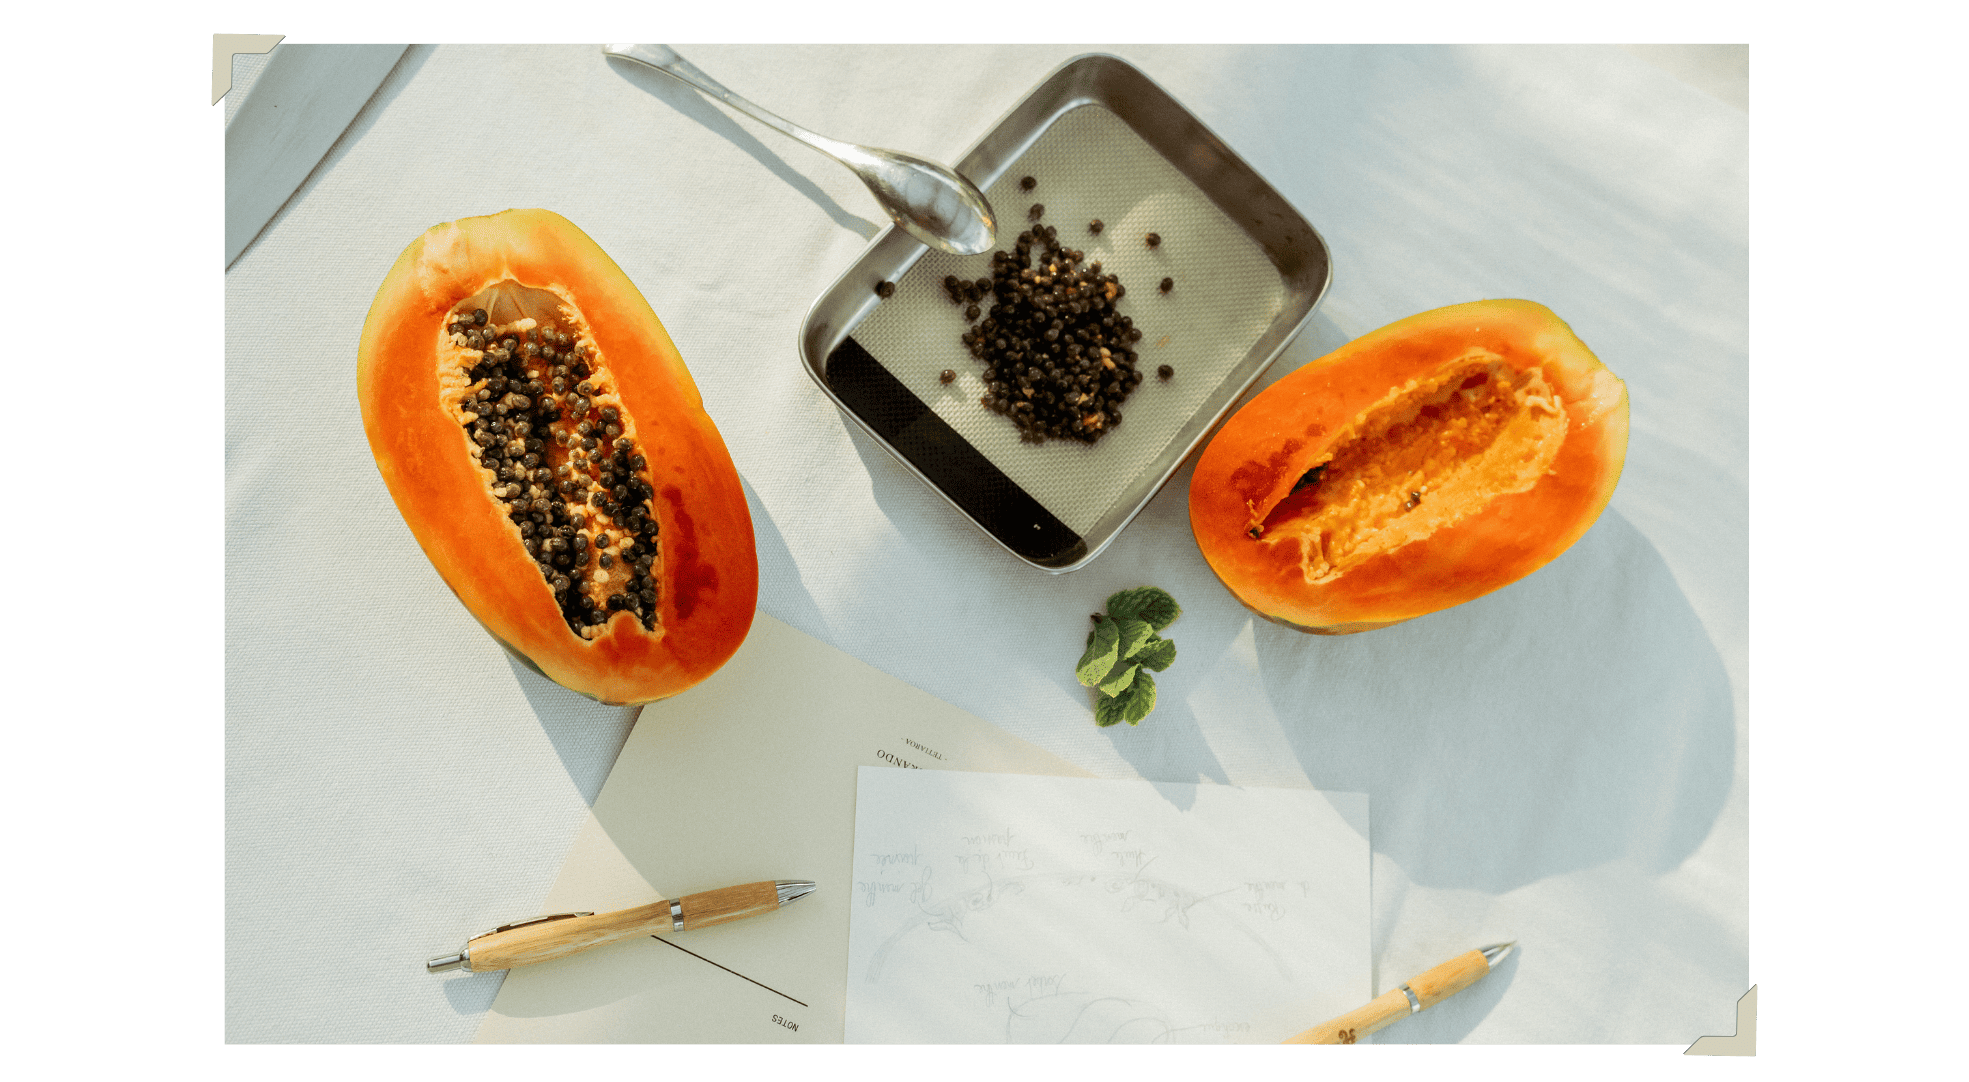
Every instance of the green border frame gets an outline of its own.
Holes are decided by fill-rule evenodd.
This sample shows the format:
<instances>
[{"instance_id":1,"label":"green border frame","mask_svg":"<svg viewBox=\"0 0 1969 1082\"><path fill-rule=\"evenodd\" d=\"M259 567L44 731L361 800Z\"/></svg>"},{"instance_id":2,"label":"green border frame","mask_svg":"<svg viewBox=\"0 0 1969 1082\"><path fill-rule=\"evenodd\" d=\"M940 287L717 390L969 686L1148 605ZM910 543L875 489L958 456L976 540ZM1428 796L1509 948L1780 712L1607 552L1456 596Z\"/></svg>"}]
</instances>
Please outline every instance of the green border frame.
<instances>
[{"instance_id":1,"label":"green border frame","mask_svg":"<svg viewBox=\"0 0 1969 1082\"><path fill-rule=\"evenodd\" d=\"M665 1049L653 1063L633 1050L234 1049L222 1046L222 558L222 495L202 481L221 432L222 276L212 270L221 219L221 107L206 105L212 31L284 31L289 39L458 39L462 26L539 26L522 5L499 3L446 19L360 3L285 13L261 4L192 4L68 27L40 17L15 30L24 55L8 76L23 141L14 229L16 297L35 297L64 328L101 326L96 285L116 278L114 308L141 330L135 345L75 350L72 385L109 425L66 424L45 393L27 405L29 441L82 468L56 476L119 479L55 498L55 521L114 575L80 591L57 564L40 573L25 557L68 549L40 544L25 514L9 541L27 586L14 613L14 809L19 927L33 927L13 981L28 1004L15 1017L31 1076L344 1076L350 1069L397 1077L456 1067L513 1078L576 1068L844 1076L904 1071L993 1079L1011 1072L1126 1072L1186 1079L1233 1070L1306 1070L1283 1049L932 1052L915 1049ZM1949 98L1942 30L1874 5L1869 29L1834 37L1835 25L1758 41L1756 341L1761 352L1755 429L1763 460L1788 465L1761 477L1754 516L1760 678L1752 866L1752 975L1763 1003L1757 1060L1683 1060L1680 1071L1847 1075L1900 1059L1895 1039L1939 1034L1946 989L1897 980L1925 941L1951 961L1957 897L1927 866L1960 817L1941 782L1962 708L1935 681L1962 633L1907 571L1959 564L1946 417L1927 417L1959 379L1964 346L1921 315L1952 310L1953 236L1931 209L1948 209L1959 134L1922 110ZM1369 19L1326 6L1281 9L1129 7L1124 30L1148 37L1743 39L1773 23L1710 4L1653 4L1644 22L1580 21L1555 3L1479 12L1428 4ZM1347 1051L1318 1070L1649 1076L1674 1072L1681 1047ZM662 28L665 37L826 37L898 27L790 4L766 21L759 3L713 17L611 3L619 19L581 11L554 23L566 38ZM1115 11L1019 4L911 15L915 37L968 37L1011 29L1112 36ZM1935 508L1887 557L1838 543L1867 533L1855 508ZM1933 479L1879 480L1854 445L1944 467ZM1909 1001L1890 1011L1860 1007L1891 996Z\"/></svg>"}]
</instances>

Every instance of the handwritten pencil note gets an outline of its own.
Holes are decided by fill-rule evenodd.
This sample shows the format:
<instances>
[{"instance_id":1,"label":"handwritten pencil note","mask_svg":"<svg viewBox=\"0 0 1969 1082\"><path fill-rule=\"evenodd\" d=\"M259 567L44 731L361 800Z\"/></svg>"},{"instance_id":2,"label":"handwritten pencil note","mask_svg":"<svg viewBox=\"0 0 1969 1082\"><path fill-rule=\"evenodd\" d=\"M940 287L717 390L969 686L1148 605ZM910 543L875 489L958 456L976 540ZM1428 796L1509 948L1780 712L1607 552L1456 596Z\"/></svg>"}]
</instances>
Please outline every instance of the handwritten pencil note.
<instances>
[{"instance_id":1,"label":"handwritten pencil note","mask_svg":"<svg viewBox=\"0 0 1969 1082\"><path fill-rule=\"evenodd\" d=\"M845 1039L851 1043L1274 1043L1371 999L1368 818L1366 794L861 767L858 782Z\"/></svg>"}]
</instances>

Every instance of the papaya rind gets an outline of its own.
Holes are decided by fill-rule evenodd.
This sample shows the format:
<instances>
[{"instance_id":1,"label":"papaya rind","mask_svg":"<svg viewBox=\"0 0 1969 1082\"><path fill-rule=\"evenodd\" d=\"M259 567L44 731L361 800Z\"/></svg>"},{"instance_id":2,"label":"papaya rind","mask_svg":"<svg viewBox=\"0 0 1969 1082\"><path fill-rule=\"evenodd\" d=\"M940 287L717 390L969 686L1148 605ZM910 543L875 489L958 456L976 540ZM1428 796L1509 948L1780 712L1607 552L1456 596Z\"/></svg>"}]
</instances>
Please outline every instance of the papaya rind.
<instances>
[{"instance_id":1,"label":"papaya rind","mask_svg":"<svg viewBox=\"0 0 1969 1082\"><path fill-rule=\"evenodd\" d=\"M1289 374L1246 403L1215 435L1199 459L1190 487L1191 523L1199 548L1221 583L1248 608L1274 622L1316 634L1348 634L1391 625L1468 601L1523 578L1567 550L1594 523L1611 498L1624 464L1628 427L1626 386L1546 307L1526 300L1485 300L1423 312L1380 328ZM1473 346L1488 349L1519 369L1540 365L1566 406L1567 436L1548 473L1528 491L1494 497L1482 510L1421 540L1368 559L1328 583L1309 583L1294 546L1255 539L1249 533L1324 453L1352 419L1396 387L1424 375Z\"/></svg>"},{"instance_id":2,"label":"papaya rind","mask_svg":"<svg viewBox=\"0 0 1969 1082\"><path fill-rule=\"evenodd\" d=\"M555 682L602 702L625 705L667 698L696 684L724 664L744 640L757 607L757 564L749 509L733 462L673 341L639 290L591 238L559 214L535 208L437 224L405 248L384 280L362 328L356 381L366 432L381 475L413 535L447 585L492 637ZM630 613L616 613L599 637L585 641L569 628L539 570L521 546L517 529L485 491L487 482L469 453L465 432L440 404L433 344L454 304L508 278L573 298L616 381L622 407L637 421L641 452L647 457L659 532L661 583L656 630L646 632Z\"/></svg>"}]
</instances>

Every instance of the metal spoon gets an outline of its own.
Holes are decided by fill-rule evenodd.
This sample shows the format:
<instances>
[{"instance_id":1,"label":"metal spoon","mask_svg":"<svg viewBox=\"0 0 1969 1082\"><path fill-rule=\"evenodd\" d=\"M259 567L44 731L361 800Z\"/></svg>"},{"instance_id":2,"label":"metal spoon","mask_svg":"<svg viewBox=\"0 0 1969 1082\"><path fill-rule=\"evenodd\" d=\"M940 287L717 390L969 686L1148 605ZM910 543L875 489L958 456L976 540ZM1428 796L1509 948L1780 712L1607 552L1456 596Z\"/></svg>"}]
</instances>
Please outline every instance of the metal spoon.
<instances>
[{"instance_id":1,"label":"metal spoon","mask_svg":"<svg viewBox=\"0 0 1969 1082\"><path fill-rule=\"evenodd\" d=\"M604 55L634 61L683 81L694 89L818 150L853 170L896 224L924 243L962 256L989 251L995 240L995 216L981 190L948 167L913 155L829 139L784 120L727 89L666 46L646 44L614 44L603 47Z\"/></svg>"}]
</instances>

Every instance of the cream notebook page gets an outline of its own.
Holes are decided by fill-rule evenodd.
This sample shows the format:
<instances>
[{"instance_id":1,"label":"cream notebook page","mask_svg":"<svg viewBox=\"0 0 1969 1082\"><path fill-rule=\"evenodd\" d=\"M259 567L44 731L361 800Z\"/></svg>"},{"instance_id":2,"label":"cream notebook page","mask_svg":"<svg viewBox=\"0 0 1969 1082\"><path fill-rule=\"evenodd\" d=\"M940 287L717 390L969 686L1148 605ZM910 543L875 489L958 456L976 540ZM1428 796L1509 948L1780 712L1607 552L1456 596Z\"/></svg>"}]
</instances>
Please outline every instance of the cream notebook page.
<instances>
[{"instance_id":1,"label":"cream notebook page","mask_svg":"<svg viewBox=\"0 0 1969 1082\"><path fill-rule=\"evenodd\" d=\"M769 617L760 614L744 646L722 670L688 693L644 708L542 908L545 913L610 910L761 879L812 879L816 891L776 913L665 937L645 937L509 972L476 1037L479 1042L842 1042L850 904L853 900L856 768L867 766L1078 776L1087 772Z\"/></svg>"}]
</instances>

